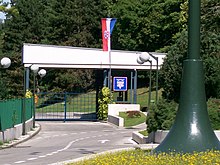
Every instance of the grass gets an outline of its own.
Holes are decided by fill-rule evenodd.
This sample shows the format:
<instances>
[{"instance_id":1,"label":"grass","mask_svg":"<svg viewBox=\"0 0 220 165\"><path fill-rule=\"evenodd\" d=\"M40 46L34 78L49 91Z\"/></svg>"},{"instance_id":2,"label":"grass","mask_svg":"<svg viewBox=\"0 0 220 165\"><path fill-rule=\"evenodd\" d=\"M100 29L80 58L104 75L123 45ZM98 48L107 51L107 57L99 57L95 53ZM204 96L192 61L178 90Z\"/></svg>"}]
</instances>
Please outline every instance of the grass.
<instances>
[{"instance_id":1,"label":"grass","mask_svg":"<svg viewBox=\"0 0 220 165\"><path fill-rule=\"evenodd\" d=\"M39 102L36 107L37 107L36 111L39 112L45 112L43 113L50 112L63 112L65 108L67 112L96 112L96 103L95 98L96 100L96 95L94 91L92 92L81 94L75 94L65 95L67 96L62 95L59 100L57 98L57 103L51 103L55 100L52 100L52 99L48 101L49 96L45 96L44 98L40 98L39 101ZM64 103L64 99L66 99L66 106Z\"/></svg>"},{"instance_id":2,"label":"grass","mask_svg":"<svg viewBox=\"0 0 220 165\"><path fill-rule=\"evenodd\" d=\"M152 154L149 150L141 150L137 149L139 150L130 150L117 152L102 154L90 159L79 161L81 162L70 163L67 165L204 165L219 165L220 163L220 151L195 152L191 154L169 153Z\"/></svg>"},{"instance_id":3,"label":"grass","mask_svg":"<svg viewBox=\"0 0 220 165\"><path fill-rule=\"evenodd\" d=\"M47 98L51 97L51 94L43 98L39 98L39 102L36 106L36 112L46 113L49 112L63 112L64 110L65 107L66 109L66 111L69 112L96 112L96 103L95 98L96 100L96 95L95 91L91 91L93 92L90 92L82 94L77 94L67 95L66 98L67 102L66 107L63 106L66 106L65 105L63 100L65 96L63 94L62 97L61 96L60 101L56 103L52 103L48 102L49 103L44 105L44 103L49 99ZM141 107L147 107L148 103L148 88L144 88L146 87L137 89L137 103L141 105ZM156 94L157 93L153 90L151 94L152 101L153 100L155 100ZM115 100L118 95L117 91L113 93L113 97ZM160 98L162 91L163 90L159 90L158 93L158 95ZM130 97L130 90L128 90L128 101Z\"/></svg>"},{"instance_id":4,"label":"grass","mask_svg":"<svg viewBox=\"0 0 220 165\"><path fill-rule=\"evenodd\" d=\"M142 130L144 131L140 131L138 132L144 136L148 136L148 134L147 130Z\"/></svg>"},{"instance_id":5,"label":"grass","mask_svg":"<svg viewBox=\"0 0 220 165\"><path fill-rule=\"evenodd\" d=\"M146 115L142 114L144 113L139 113L142 115L139 117L128 117L127 113L123 112L120 112L119 115L120 117L124 118L124 126L127 127L131 127L145 122L146 120Z\"/></svg>"}]
</instances>

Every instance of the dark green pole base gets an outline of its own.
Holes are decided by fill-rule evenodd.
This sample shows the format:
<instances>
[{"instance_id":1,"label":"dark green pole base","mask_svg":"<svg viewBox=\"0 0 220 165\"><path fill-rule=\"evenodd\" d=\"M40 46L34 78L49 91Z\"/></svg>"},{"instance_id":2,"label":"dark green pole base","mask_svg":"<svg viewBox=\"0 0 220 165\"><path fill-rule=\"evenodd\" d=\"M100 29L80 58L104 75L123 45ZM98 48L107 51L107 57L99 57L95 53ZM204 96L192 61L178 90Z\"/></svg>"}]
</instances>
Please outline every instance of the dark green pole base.
<instances>
[{"instance_id":1,"label":"dark green pole base","mask_svg":"<svg viewBox=\"0 0 220 165\"><path fill-rule=\"evenodd\" d=\"M209 150L220 150L220 143L211 127L208 115L207 108L205 90L204 81L203 64L201 60L193 59L189 59L184 61L183 68L183 75L181 85L180 102L178 110L175 121L170 131L166 137L163 141L158 147L153 150L154 153L167 152L172 152L191 153L195 151L197 152Z\"/></svg>"}]
</instances>

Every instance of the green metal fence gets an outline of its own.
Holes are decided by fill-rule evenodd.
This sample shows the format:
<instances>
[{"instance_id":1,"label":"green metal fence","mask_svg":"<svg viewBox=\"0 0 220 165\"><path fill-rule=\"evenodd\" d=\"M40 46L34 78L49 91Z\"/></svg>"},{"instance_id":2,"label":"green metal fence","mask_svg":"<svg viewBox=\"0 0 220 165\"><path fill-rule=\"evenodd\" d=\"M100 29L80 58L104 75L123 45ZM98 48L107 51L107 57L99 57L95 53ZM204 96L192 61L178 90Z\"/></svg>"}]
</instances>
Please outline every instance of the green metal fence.
<instances>
[{"instance_id":1,"label":"green metal fence","mask_svg":"<svg viewBox=\"0 0 220 165\"><path fill-rule=\"evenodd\" d=\"M31 98L29 99L14 99L2 101L0 101L0 130L3 131L9 128L11 128L15 125L22 123L22 117L23 101L25 101L25 119L28 120L32 117L33 107L33 99Z\"/></svg>"}]
</instances>

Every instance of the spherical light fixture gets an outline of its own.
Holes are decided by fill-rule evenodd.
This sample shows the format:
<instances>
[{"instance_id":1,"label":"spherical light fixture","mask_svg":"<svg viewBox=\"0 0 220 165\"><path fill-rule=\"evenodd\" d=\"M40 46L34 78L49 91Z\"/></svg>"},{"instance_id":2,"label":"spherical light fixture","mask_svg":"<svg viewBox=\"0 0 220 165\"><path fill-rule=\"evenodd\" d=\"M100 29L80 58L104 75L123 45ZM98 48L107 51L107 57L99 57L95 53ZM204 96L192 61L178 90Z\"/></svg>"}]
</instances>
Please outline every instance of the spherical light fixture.
<instances>
[{"instance_id":1,"label":"spherical light fixture","mask_svg":"<svg viewBox=\"0 0 220 165\"><path fill-rule=\"evenodd\" d=\"M138 64L143 64L145 62L141 60L140 59L138 56L137 61Z\"/></svg>"},{"instance_id":2,"label":"spherical light fixture","mask_svg":"<svg viewBox=\"0 0 220 165\"><path fill-rule=\"evenodd\" d=\"M41 78L45 76L46 74L46 70L45 69L41 69L38 73L38 74Z\"/></svg>"},{"instance_id":3,"label":"spherical light fixture","mask_svg":"<svg viewBox=\"0 0 220 165\"><path fill-rule=\"evenodd\" d=\"M39 67L36 65L32 65L30 69L35 73L33 74L37 74L39 70Z\"/></svg>"},{"instance_id":4,"label":"spherical light fixture","mask_svg":"<svg viewBox=\"0 0 220 165\"><path fill-rule=\"evenodd\" d=\"M3 68L8 68L11 64L11 60L7 57L5 57L1 59L1 64Z\"/></svg>"},{"instance_id":5,"label":"spherical light fixture","mask_svg":"<svg viewBox=\"0 0 220 165\"><path fill-rule=\"evenodd\" d=\"M139 57L141 61L146 62L150 60L150 56L149 53L145 52L142 52Z\"/></svg>"}]
</instances>

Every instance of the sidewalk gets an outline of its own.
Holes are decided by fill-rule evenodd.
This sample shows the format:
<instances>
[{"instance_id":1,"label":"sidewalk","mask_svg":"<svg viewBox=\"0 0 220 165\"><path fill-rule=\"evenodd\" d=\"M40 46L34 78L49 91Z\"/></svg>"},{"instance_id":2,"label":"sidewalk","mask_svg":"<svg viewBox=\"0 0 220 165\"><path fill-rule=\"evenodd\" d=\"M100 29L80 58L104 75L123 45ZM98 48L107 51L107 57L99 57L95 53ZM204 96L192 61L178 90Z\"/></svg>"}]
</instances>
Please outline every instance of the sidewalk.
<instances>
[{"instance_id":1,"label":"sidewalk","mask_svg":"<svg viewBox=\"0 0 220 165\"><path fill-rule=\"evenodd\" d=\"M24 142L28 140L37 134L38 134L41 129L41 126L40 125L36 123L35 128L34 128L25 135L20 136L19 138L8 142L8 143L5 142L4 144L0 146L0 150L1 149L9 148L15 146L20 143Z\"/></svg>"}]
</instances>

